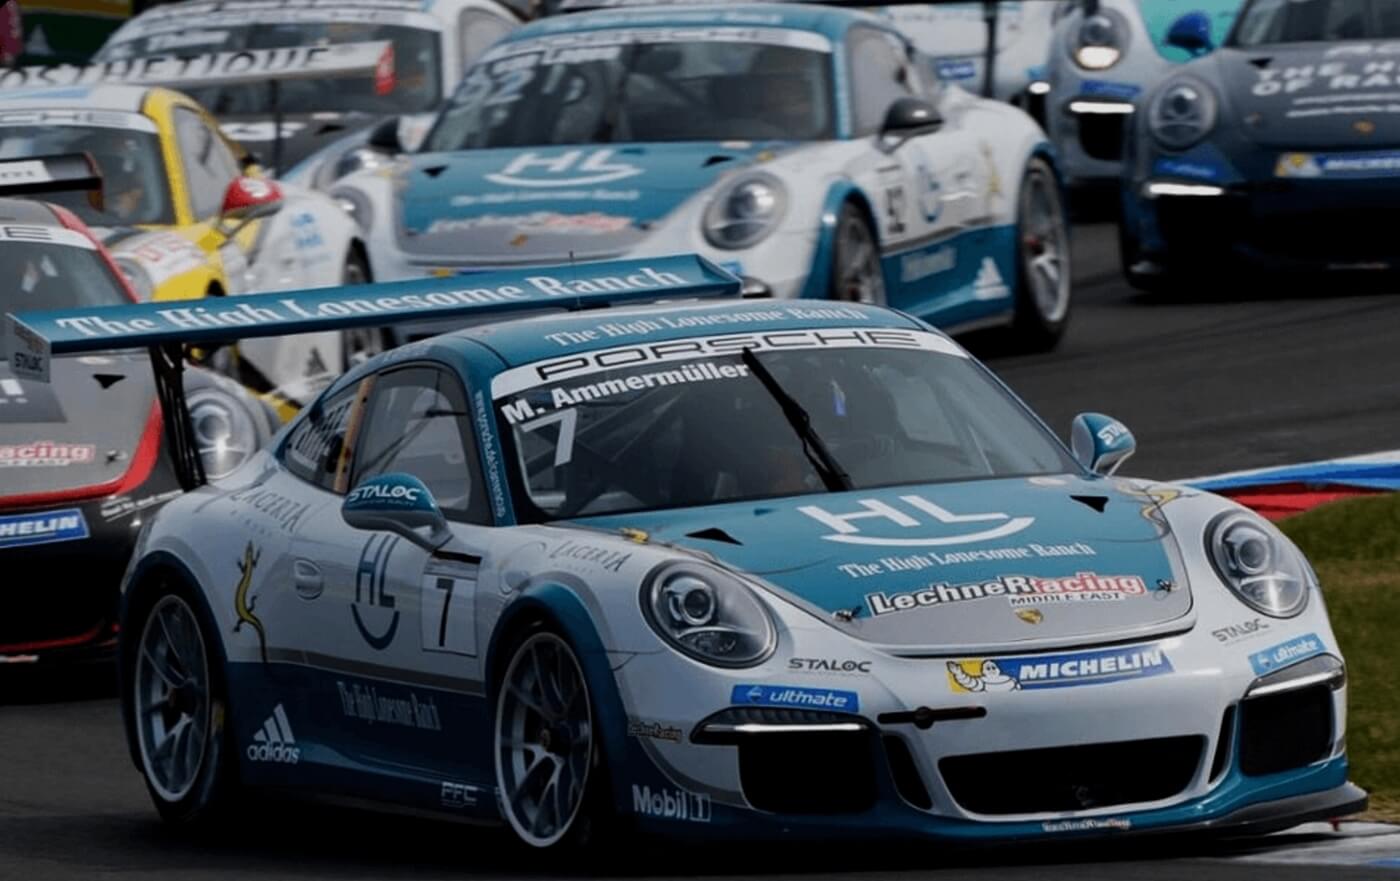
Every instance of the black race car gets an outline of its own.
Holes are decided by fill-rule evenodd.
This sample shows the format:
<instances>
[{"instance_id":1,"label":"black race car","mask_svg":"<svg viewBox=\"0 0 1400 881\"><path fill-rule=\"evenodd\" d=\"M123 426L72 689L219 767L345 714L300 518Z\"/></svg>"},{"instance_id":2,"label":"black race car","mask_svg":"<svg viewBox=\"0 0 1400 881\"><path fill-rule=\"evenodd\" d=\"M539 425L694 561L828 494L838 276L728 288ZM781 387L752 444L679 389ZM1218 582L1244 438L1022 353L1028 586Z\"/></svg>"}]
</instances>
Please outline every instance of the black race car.
<instances>
[{"instance_id":1,"label":"black race car","mask_svg":"<svg viewBox=\"0 0 1400 881\"><path fill-rule=\"evenodd\" d=\"M1124 269L1132 283L1149 289L1174 276L1215 277L1228 268L1400 270L1400 257L1391 223L1400 184L1400 0L1248 0L1220 49L1183 65L1140 98L1126 152L1122 231ZM1168 38L1172 44L1198 53L1212 48L1207 18L1190 12L1176 21Z\"/></svg>"},{"instance_id":2,"label":"black race car","mask_svg":"<svg viewBox=\"0 0 1400 881\"><path fill-rule=\"evenodd\" d=\"M102 655L115 644L118 585L143 518L182 491L181 474L199 467L209 477L229 472L270 436L276 423L270 410L229 379L199 368L182 372L194 434L186 448L197 449L199 462L178 462L167 437L170 422L145 351L116 351L54 360L50 384L27 381L16 375L9 353L0 368L0 569L6 590L0 621L0 664ZM0 313L131 303L138 298L105 249L77 216L57 205L20 197L83 188L99 199L100 180L90 156L70 155L0 162Z\"/></svg>"}]
</instances>

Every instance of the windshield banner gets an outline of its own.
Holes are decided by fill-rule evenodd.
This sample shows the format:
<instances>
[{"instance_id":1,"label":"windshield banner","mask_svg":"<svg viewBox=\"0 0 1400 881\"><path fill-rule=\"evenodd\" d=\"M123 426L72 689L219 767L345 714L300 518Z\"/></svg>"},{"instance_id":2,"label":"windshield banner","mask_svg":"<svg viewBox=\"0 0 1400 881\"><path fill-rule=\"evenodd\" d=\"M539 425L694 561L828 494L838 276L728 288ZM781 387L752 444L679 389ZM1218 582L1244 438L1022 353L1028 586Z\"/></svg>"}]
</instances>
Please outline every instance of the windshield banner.
<instances>
[{"instance_id":1,"label":"windshield banner","mask_svg":"<svg viewBox=\"0 0 1400 881\"><path fill-rule=\"evenodd\" d=\"M6 315L0 349L15 375L48 382L52 355L177 344L200 344L382 325L387 323L485 316L552 308L577 308L665 299L737 296L742 285L735 275L695 254L669 257L487 272L470 276L468 286L462 278L429 279L184 301L149 302L124 306L94 307Z\"/></svg>"},{"instance_id":2,"label":"windshield banner","mask_svg":"<svg viewBox=\"0 0 1400 881\"><path fill-rule=\"evenodd\" d=\"M392 81L393 45L391 41L370 42L230 51L189 55L160 55L86 65L29 66L0 71L0 89L109 84L144 86L223 85L305 78L347 77L375 75L382 81Z\"/></svg>"}]
</instances>

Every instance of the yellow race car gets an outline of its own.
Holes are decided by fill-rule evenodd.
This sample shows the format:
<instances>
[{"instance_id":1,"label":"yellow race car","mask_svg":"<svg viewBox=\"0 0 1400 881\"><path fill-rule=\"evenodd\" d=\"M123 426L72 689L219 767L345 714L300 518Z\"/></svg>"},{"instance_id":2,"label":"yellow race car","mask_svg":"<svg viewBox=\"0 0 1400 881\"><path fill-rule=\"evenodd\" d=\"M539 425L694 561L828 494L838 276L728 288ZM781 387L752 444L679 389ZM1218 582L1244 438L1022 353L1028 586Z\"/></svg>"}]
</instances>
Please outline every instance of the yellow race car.
<instances>
[{"instance_id":1,"label":"yellow race car","mask_svg":"<svg viewBox=\"0 0 1400 881\"><path fill-rule=\"evenodd\" d=\"M273 181L262 172L251 153L224 135L211 115L183 93L160 87L115 85L72 85L53 88L0 89L0 161L54 154L88 153L103 176L101 200L73 192L48 196L78 214L102 239L142 300L185 300L372 281L372 274L355 223L337 203L323 194ZM382 348L383 341L374 331L345 335L330 333L242 343L227 364L236 368L236 378L257 391L285 397L293 406L306 400L350 364ZM197 305L187 313L193 329L202 320Z\"/></svg>"}]
</instances>

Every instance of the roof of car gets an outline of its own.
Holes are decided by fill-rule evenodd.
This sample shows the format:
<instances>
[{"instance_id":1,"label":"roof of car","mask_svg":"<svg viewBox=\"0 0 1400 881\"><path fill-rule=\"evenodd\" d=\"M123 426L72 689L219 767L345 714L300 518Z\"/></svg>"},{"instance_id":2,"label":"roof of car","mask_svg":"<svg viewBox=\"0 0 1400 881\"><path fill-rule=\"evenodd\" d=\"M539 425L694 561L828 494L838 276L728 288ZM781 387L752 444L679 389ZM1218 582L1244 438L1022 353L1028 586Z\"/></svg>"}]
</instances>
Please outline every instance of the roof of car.
<instances>
[{"instance_id":1,"label":"roof of car","mask_svg":"<svg viewBox=\"0 0 1400 881\"><path fill-rule=\"evenodd\" d=\"M453 332L449 339L477 341L491 348L510 368L544 359L631 345L640 345L701 337L767 333L827 328L906 329L929 329L903 313L869 305L795 300L747 299L704 302L688 302L543 314L511 320L485 323Z\"/></svg>"},{"instance_id":2,"label":"roof of car","mask_svg":"<svg viewBox=\"0 0 1400 881\"><path fill-rule=\"evenodd\" d=\"M8 197L0 197L0 222L50 226L62 226L62 222L50 207L45 203L31 199Z\"/></svg>"},{"instance_id":3,"label":"roof of car","mask_svg":"<svg viewBox=\"0 0 1400 881\"><path fill-rule=\"evenodd\" d=\"M690 5L676 3L645 6L628 4L609 9L599 9L547 17L527 24L506 37L502 42L554 33L627 27L675 27L713 25L736 27L754 26L788 28L821 33L834 40L840 40L852 24L865 23L888 28L876 17L861 10L795 3L715 3Z\"/></svg>"}]
</instances>

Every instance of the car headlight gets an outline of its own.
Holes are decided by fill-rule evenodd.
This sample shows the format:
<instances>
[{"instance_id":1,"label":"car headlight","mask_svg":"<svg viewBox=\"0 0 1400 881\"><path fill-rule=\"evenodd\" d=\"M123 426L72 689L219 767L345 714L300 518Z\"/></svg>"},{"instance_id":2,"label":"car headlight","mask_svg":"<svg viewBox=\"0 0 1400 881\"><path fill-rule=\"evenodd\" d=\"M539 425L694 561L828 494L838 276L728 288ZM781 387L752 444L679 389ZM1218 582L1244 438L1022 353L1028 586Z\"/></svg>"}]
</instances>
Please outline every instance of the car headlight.
<instances>
[{"instance_id":1,"label":"car headlight","mask_svg":"<svg viewBox=\"0 0 1400 881\"><path fill-rule=\"evenodd\" d=\"M704 220L704 233L708 242L718 248L729 249L746 248L758 243L775 229L786 211L787 195L784 186L775 176L760 173L743 177L728 186L713 198L706 210Z\"/></svg>"},{"instance_id":2,"label":"car headlight","mask_svg":"<svg viewBox=\"0 0 1400 881\"><path fill-rule=\"evenodd\" d=\"M330 195L343 210L355 221L362 231L369 232L372 223L373 217L370 201L363 193L358 190L347 188L342 188L331 191Z\"/></svg>"},{"instance_id":3,"label":"car headlight","mask_svg":"<svg viewBox=\"0 0 1400 881\"><path fill-rule=\"evenodd\" d=\"M665 641L684 654L706 664L724 667L748 667L761 663L771 655L776 645L776 631L766 608L747 586L720 570L686 562L664 563L651 572L643 585L641 603L648 622Z\"/></svg>"},{"instance_id":4,"label":"car headlight","mask_svg":"<svg viewBox=\"0 0 1400 881\"><path fill-rule=\"evenodd\" d=\"M1097 71L1108 69L1118 63L1126 48L1129 30L1125 21L1113 10L1101 9L1082 21L1075 36L1072 57L1076 64L1083 69Z\"/></svg>"},{"instance_id":5,"label":"car headlight","mask_svg":"<svg viewBox=\"0 0 1400 881\"><path fill-rule=\"evenodd\" d=\"M1215 125L1218 112L1218 102L1214 92L1202 81L1189 77L1179 77L1168 84L1155 95L1149 109L1148 124L1154 138L1165 148L1179 151L1191 147L1208 135Z\"/></svg>"},{"instance_id":6,"label":"car headlight","mask_svg":"<svg viewBox=\"0 0 1400 881\"><path fill-rule=\"evenodd\" d=\"M257 430L252 416L246 408L223 391L213 388L201 388L191 393L188 399L188 406L196 444L208 479L217 479L228 475L254 454L257 448Z\"/></svg>"},{"instance_id":7,"label":"car headlight","mask_svg":"<svg viewBox=\"0 0 1400 881\"><path fill-rule=\"evenodd\" d=\"M1312 577L1299 552L1256 515L1234 511L1217 516L1206 529L1207 552L1219 577L1241 601L1255 610L1273 617L1286 618L1296 616L1305 607Z\"/></svg>"},{"instance_id":8,"label":"car headlight","mask_svg":"<svg viewBox=\"0 0 1400 881\"><path fill-rule=\"evenodd\" d=\"M148 302L153 299L155 292L155 283L150 275L137 260L128 256L120 255L114 255L114 261L124 277L127 279L140 301Z\"/></svg>"}]
</instances>

